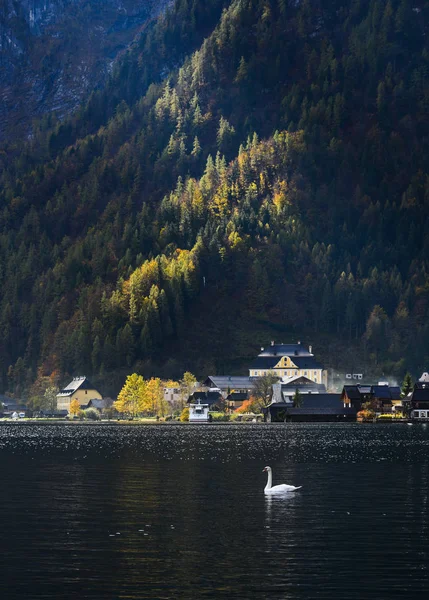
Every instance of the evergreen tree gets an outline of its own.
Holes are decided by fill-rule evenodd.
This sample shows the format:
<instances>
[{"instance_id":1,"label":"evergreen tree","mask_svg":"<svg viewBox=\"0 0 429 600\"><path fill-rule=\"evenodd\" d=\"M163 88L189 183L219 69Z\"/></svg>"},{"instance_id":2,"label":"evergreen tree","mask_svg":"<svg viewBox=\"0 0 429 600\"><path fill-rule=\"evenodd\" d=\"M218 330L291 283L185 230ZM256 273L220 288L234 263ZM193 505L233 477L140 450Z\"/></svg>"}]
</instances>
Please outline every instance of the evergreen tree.
<instances>
[{"instance_id":1,"label":"evergreen tree","mask_svg":"<svg viewBox=\"0 0 429 600\"><path fill-rule=\"evenodd\" d=\"M300 408L303 404L303 398L298 388L297 388L293 397L293 406L296 408Z\"/></svg>"},{"instance_id":2,"label":"evergreen tree","mask_svg":"<svg viewBox=\"0 0 429 600\"><path fill-rule=\"evenodd\" d=\"M413 390L413 383L411 373L407 372L404 378L401 389L401 396L402 398L407 397L409 393Z\"/></svg>"}]
</instances>

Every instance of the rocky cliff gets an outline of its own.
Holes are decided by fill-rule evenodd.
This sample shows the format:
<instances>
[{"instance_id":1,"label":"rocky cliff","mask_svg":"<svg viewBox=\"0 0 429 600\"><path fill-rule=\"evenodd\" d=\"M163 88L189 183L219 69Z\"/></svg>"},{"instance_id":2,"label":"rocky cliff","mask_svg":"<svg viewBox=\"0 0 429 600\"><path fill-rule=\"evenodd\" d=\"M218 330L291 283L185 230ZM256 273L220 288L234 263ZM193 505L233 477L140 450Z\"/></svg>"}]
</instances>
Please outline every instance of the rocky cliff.
<instances>
[{"instance_id":1,"label":"rocky cliff","mask_svg":"<svg viewBox=\"0 0 429 600\"><path fill-rule=\"evenodd\" d=\"M145 24L168 4L167 0L0 0L0 141L30 134L32 121L54 111L60 118L74 110L85 96L105 79L118 55L127 47Z\"/></svg>"}]
</instances>

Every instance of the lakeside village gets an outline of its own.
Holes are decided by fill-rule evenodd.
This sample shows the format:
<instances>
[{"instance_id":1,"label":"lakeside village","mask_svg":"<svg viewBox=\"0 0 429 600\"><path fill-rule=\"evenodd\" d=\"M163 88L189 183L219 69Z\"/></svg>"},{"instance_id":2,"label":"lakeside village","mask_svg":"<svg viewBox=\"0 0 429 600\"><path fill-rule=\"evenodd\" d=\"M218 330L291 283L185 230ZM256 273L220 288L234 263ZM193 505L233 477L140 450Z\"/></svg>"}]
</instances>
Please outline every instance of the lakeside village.
<instances>
[{"instance_id":1,"label":"lakeside village","mask_svg":"<svg viewBox=\"0 0 429 600\"><path fill-rule=\"evenodd\" d=\"M299 342L294 344L277 344L273 341L267 348L263 348L249 368L249 376L209 376L200 384L191 373L186 373L180 382L164 382L156 378L146 381L137 374L130 375L116 400L104 397L85 376L74 377L68 385L55 394L49 410L31 410L28 405L4 396L0 397L0 417L17 420L24 418L51 418L103 420L132 420L136 419L177 420L194 423L206 423L212 421L291 422L429 422L429 373L424 373L414 384L408 374L401 388L386 381L366 382L362 373L345 374L341 393L328 390L328 370L315 358L311 345L307 348Z\"/></svg>"}]
</instances>

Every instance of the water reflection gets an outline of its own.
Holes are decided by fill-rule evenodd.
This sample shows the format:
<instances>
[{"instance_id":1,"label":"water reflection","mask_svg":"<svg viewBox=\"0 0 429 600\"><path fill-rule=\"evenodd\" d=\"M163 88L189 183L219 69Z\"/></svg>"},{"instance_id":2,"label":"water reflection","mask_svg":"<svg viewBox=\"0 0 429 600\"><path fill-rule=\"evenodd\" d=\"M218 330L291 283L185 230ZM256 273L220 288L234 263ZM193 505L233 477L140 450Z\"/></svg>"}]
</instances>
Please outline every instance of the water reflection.
<instances>
[{"instance_id":1,"label":"water reflection","mask_svg":"<svg viewBox=\"0 0 429 600\"><path fill-rule=\"evenodd\" d=\"M287 536L290 525L296 517L297 512L296 508L301 499L296 497L296 493L288 493L281 495L265 495L265 528L267 532L268 539L271 534L271 530L274 530L276 537L279 530L286 533Z\"/></svg>"}]
</instances>

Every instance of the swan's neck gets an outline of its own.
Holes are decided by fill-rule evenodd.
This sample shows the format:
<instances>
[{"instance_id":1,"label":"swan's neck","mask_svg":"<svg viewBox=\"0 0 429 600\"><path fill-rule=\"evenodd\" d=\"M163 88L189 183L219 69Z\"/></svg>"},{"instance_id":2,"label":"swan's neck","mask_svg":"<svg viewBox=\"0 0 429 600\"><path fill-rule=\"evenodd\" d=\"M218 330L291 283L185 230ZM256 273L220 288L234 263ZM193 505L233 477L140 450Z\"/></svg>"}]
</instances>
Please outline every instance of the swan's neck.
<instances>
[{"instance_id":1,"label":"swan's neck","mask_svg":"<svg viewBox=\"0 0 429 600\"><path fill-rule=\"evenodd\" d=\"M270 470L268 471L267 472L268 476L267 483L265 487L265 490L267 490L271 489L272 485L272 471Z\"/></svg>"}]
</instances>

